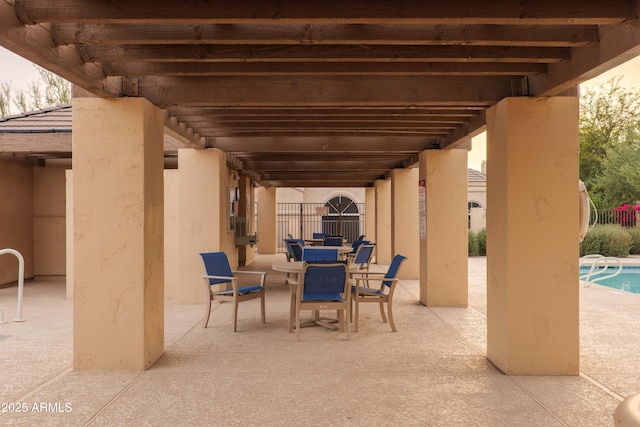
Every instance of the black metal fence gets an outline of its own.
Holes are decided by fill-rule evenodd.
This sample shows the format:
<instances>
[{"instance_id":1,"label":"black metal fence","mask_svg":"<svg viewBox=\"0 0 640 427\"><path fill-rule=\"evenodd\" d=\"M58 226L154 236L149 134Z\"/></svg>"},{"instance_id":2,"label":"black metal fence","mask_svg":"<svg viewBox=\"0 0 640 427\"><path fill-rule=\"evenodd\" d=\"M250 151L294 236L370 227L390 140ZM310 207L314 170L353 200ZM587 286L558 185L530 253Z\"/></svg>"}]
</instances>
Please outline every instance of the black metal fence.
<instances>
[{"instance_id":1,"label":"black metal fence","mask_svg":"<svg viewBox=\"0 0 640 427\"><path fill-rule=\"evenodd\" d=\"M306 239L311 239L314 233L327 233L343 236L349 244L358 238L364 231L364 222L365 218L364 203L352 203L348 212L340 212L321 203L277 203L277 236L278 251L285 252L284 240L290 235L295 238Z\"/></svg>"}]
</instances>

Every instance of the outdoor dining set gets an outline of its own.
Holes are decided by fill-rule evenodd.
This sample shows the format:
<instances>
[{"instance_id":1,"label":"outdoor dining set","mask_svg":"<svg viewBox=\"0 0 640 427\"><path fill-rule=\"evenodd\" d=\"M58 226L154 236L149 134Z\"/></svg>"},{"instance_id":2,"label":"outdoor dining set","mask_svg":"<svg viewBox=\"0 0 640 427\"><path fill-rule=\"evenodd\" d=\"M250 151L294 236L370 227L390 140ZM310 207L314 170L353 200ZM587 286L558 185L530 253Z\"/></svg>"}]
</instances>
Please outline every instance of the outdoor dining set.
<instances>
[{"instance_id":1,"label":"outdoor dining set","mask_svg":"<svg viewBox=\"0 0 640 427\"><path fill-rule=\"evenodd\" d=\"M392 307L393 296L398 280L398 272L406 257L398 254L392 260L386 273L369 272L376 244L361 236L350 245L346 245L342 236L314 236L314 239L285 239L286 249L286 261L272 264L272 270L287 273L286 281L290 290L289 333L295 332L298 340L300 329L306 326L320 325L333 330L346 331L347 339L351 338L352 320L354 333L358 331L360 303L378 303L383 323L389 323L392 331L396 331ZM203 325L206 329L209 322L212 301L233 302L233 331L237 332L237 315L239 302L261 298L261 321L265 324L265 288L266 272L240 270L233 271L224 252L200 253L204 263L206 274L202 276L209 295ZM335 311L336 317L324 317L320 315L321 310ZM312 311L311 319L301 319L301 311ZM240 280L244 276L248 278Z\"/></svg>"}]
</instances>

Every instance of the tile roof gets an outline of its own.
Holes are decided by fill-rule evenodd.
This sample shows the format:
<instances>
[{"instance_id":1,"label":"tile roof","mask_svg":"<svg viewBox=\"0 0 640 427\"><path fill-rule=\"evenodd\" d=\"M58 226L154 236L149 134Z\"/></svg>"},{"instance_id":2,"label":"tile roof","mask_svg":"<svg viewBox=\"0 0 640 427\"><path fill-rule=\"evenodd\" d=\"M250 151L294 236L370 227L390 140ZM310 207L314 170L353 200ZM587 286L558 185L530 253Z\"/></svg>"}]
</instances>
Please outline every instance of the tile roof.
<instances>
[{"instance_id":1,"label":"tile roof","mask_svg":"<svg viewBox=\"0 0 640 427\"><path fill-rule=\"evenodd\" d=\"M0 133L42 133L71 132L72 126L72 110L70 104L54 107L50 107L35 111L8 116L0 118Z\"/></svg>"},{"instance_id":2,"label":"tile roof","mask_svg":"<svg viewBox=\"0 0 640 427\"><path fill-rule=\"evenodd\" d=\"M470 182L486 182L486 175L483 173L479 171L469 168L468 167L467 174L467 181Z\"/></svg>"}]
</instances>

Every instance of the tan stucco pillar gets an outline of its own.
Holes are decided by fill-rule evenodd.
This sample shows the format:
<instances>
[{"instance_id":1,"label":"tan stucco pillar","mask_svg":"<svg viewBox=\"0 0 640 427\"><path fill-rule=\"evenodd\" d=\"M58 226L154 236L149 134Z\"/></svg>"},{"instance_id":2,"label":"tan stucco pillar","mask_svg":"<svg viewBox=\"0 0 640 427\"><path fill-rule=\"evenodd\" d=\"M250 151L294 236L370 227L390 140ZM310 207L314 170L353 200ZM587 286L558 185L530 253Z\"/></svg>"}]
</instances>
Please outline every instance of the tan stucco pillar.
<instances>
[{"instance_id":1,"label":"tan stucco pillar","mask_svg":"<svg viewBox=\"0 0 640 427\"><path fill-rule=\"evenodd\" d=\"M276 232L277 228L276 209L276 188L269 188L261 187L256 190L258 205L258 252L262 254L275 254L277 251Z\"/></svg>"},{"instance_id":2,"label":"tan stucco pillar","mask_svg":"<svg viewBox=\"0 0 640 427\"><path fill-rule=\"evenodd\" d=\"M426 150L421 153L419 163L422 192L419 210L424 214L420 242L420 301L427 306L464 307L468 306L468 239L467 216L467 149L452 149L450 150Z\"/></svg>"},{"instance_id":3,"label":"tan stucco pillar","mask_svg":"<svg viewBox=\"0 0 640 427\"><path fill-rule=\"evenodd\" d=\"M372 242L376 242L376 192L374 187L366 187L365 190L365 228L361 234L365 234L365 239ZM375 255L375 249L374 252Z\"/></svg>"},{"instance_id":4,"label":"tan stucco pillar","mask_svg":"<svg viewBox=\"0 0 640 427\"><path fill-rule=\"evenodd\" d=\"M176 169L165 169L164 174L164 224L165 244L164 248L165 256L165 301L169 300L178 301L180 293L179 288L180 277L179 276L179 261L180 257L179 242L179 171Z\"/></svg>"},{"instance_id":5,"label":"tan stucco pillar","mask_svg":"<svg viewBox=\"0 0 640 427\"><path fill-rule=\"evenodd\" d=\"M246 235L251 235L255 234L254 229L254 213L253 215L254 205L253 188L251 179L245 175L240 175L238 183L239 196L238 205L238 216L245 219L245 229ZM254 246L250 245L242 245L238 247L238 262L239 266L247 266L251 264L255 257L255 253Z\"/></svg>"},{"instance_id":6,"label":"tan stucco pillar","mask_svg":"<svg viewBox=\"0 0 640 427\"><path fill-rule=\"evenodd\" d=\"M519 375L579 375L578 260L578 99L573 97L537 98L506 98L487 111L487 187L487 351L489 359L505 373Z\"/></svg>"},{"instance_id":7,"label":"tan stucco pillar","mask_svg":"<svg viewBox=\"0 0 640 427\"><path fill-rule=\"evenodd\" d=\"M73 224L74 220L73 211L73 171L69 169L65 171L65 199L66 207L65 205L66 214L65 219L66 231L65 235L66 267L66 298L70 300L73 299L74 279L73 271L74 267L74 231Z\"/></svg>"},{"instance_id":8,"label":"tan stucco pillar","mask_svg":"<svg viewBox=\"0 0 640 427\"><path fill-rule=\"evenodd\" d=\"M73 102L73 143L74 289L73 352L75 369L138 370L148 368L164 353L163 248L163 112L144 99L138 98L107 100L96 98L75 98Z\"/></svg>"},{"instance_id":9,"label":"tan stucco pillar","mask_svg":"<svg viewBox=\"0 0 640 427\"><path fill-rule=\"evenodd\" d=\"M206 293L201 276L205 273L203 262L199 254L203 252L221 251L226 252L232 267L236 265L235 246L229 248L228 241L232 234L229 230L229 179L226 166L226 157L225 152L215 149L178 149L179 189L179 212L178 216L179 228L179 301L185 304L204 303Z\"/></svg>"},{"instance_id":10,"label":"tan stucco pillar","mask_svg":"<svg viewBox=\"0 0 640 427\"><path fill-rule=\"evenodd\" d=\"M391 179L384 180L375 180L376 202L376 260L378 264L390 264L392 257L392 236L391 229L392 225L391 204Z\"/></svg>"},{"instance_id":11,"label":"tan stucco pillar","mask_svg":"<svg viewBox=\"0 0 640 427\"><path fill-rule=\"evenodd\" d=\"M420 266L419 251L420 243L418 222L419 218L418 205L418 182L419 172L417 168L397 169L392 171L391 178L392 218L392 255L400 254L407 257L403 264L398 276L403 279L418 279L420 274Z\"/></svg>"}]
</instances>

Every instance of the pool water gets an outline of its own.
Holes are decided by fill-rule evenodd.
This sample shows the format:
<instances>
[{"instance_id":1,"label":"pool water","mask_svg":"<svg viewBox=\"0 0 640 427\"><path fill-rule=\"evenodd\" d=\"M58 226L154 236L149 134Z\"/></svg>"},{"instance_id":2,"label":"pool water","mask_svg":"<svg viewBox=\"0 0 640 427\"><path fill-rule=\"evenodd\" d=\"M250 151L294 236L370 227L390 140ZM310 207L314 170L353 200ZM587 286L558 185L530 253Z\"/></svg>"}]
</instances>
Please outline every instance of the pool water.
<instances>
[{"instance_id":1,"label":"pool water","mask_svg":"<svg viewBox=\"0 0 640 427\"><path fill-rule=\"evenodd\" d=\"M618 290L623 290L628 292L640 294L640 266L623 266L622 272L618 276L611 278L595 282L597 284L609 287ZM584 267L580 269L580 275L584 275L589 271L589 267ZM610 271L614 272L618 269L615 268ZM595 276L596 279L599 276Z\"/></svg>"}]
</instances>

